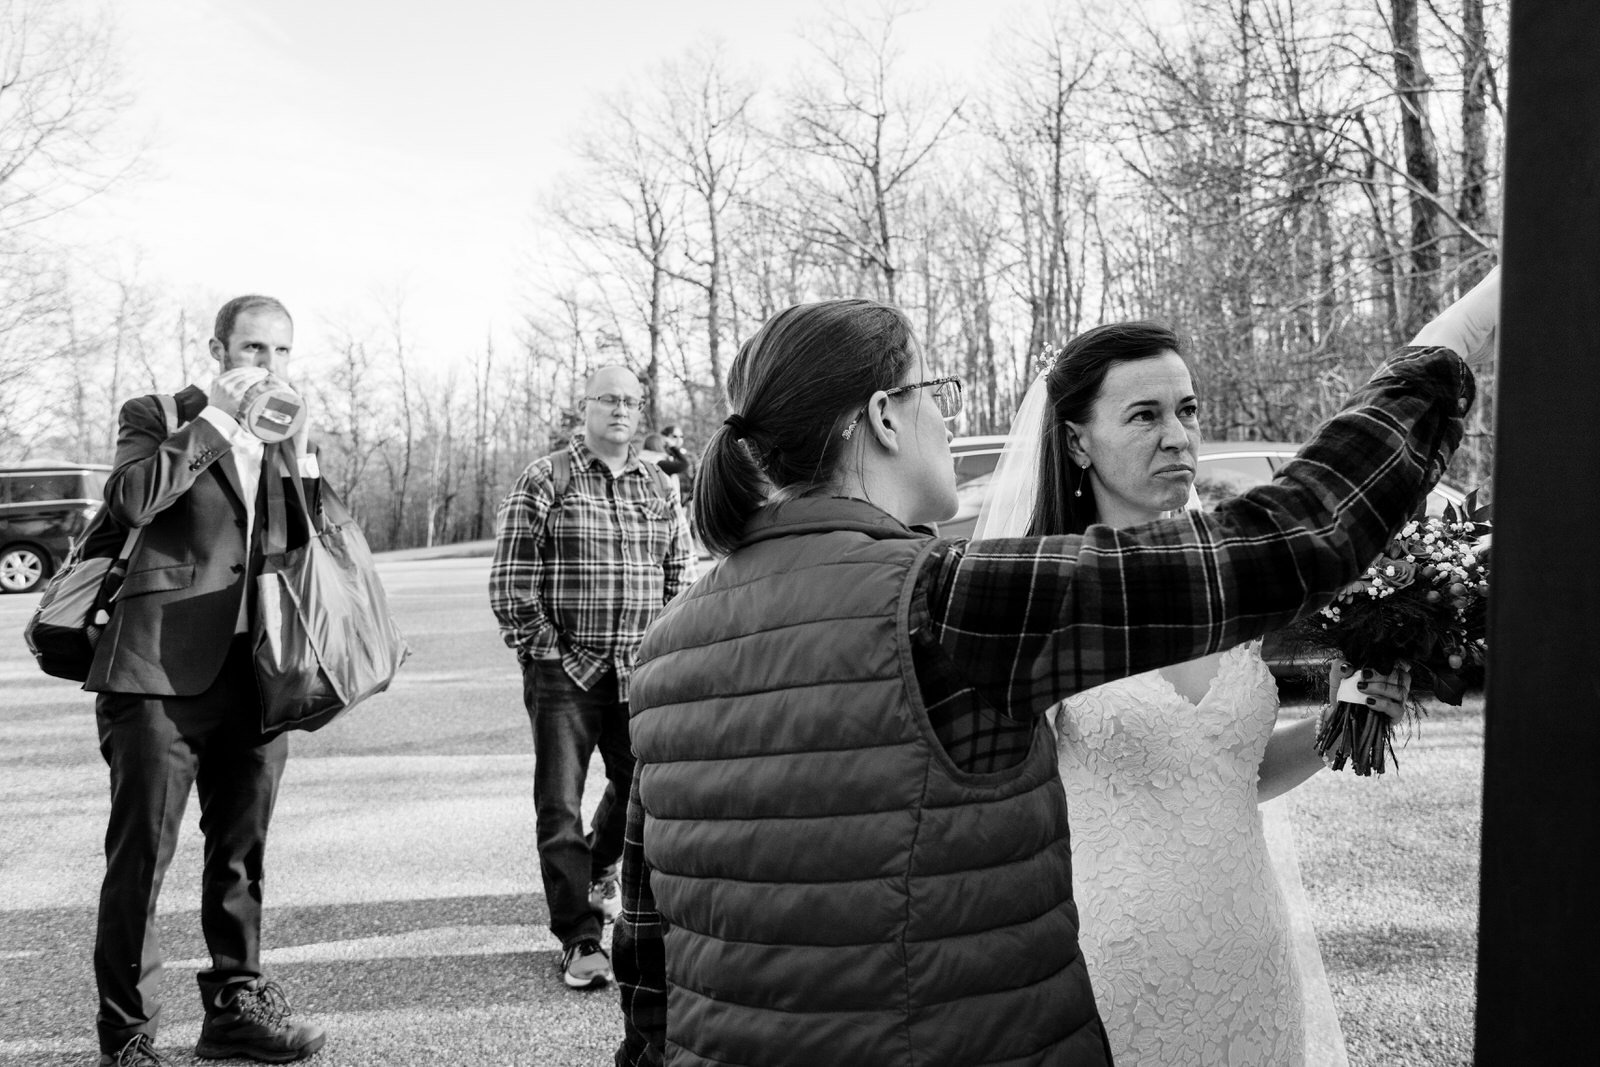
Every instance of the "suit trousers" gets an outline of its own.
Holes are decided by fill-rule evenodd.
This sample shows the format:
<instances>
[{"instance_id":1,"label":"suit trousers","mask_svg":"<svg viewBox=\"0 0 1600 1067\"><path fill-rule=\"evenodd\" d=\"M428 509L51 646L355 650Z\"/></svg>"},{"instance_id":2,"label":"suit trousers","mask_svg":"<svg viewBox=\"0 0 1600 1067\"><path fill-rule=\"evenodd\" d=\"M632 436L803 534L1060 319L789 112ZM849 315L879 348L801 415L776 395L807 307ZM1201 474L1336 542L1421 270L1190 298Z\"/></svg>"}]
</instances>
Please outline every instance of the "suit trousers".
<instances>
[{"instance_id":1,"label":"suit trousers","mask_svg":"<svg viewBox=\"0 0 1600 1067\"><path fill-rule=\"evenodd\" d=\"M627 702L617 700L617 676L610 671L586 692L570 679L559 660L522 660L524 696L535 740L534 789L537 848L552 933L566 948L585 938L601 938L604 917L589 905L589 883L609 875L621 857L634 760L629 739ZM591 756L598 746L608 781L587 834L584 830L580 807Z\"/></svg>"},{"instance_id":2,"label":"suit trousers","mask_svg":"<svg viewBox=\"0 0 1600 1067\"><path fill-rule=\"evenodd\" d=\"M286 736L263 740L260 734L260 703L248 635L235 635L217 679L199 696L185 697L100 693L95 704L101 749L110 771L111 809L106 839L107 866L100 899L94 962L100 1004L97 1024L101 1050L115 1051L137 1032L155 1036L160 1008L156 996L162 959L155 911L163 879L172 858L190 787L197 786L204 840L201 925L213 965L196 976L208 1016L231 998L230 987L261 977L259 951L265 840L287 753Z\"/></svg>"}]
</instances>

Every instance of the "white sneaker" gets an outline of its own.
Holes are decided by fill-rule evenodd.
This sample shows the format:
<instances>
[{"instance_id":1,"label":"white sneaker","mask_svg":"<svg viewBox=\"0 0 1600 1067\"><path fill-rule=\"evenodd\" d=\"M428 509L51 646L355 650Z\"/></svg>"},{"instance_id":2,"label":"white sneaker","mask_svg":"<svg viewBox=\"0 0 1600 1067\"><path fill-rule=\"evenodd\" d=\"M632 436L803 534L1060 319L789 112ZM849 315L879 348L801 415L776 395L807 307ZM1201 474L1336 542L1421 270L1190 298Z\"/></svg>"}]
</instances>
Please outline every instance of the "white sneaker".
<instances>
[{"instance_id":1,"label":"white sneaker","mask_svg":"<svg viewBox=\"0 0 1600 1067\"><path fill-rule=\"evenodd\" d=\"M595 939L583 939L565 950L561 963L562 977L567 986L574 989L588 989L602 986L612 979L609 956Z\"/></svg>"},{"instance_id":2,"label":"white sneaker","mask_svg":"<svg viewBox=\"0 0 1600 1067\"><path fill-rule=\"evenodd\" d=\"M601 914L605 922L615 922L621 913L620 889L618 880L614 875L591 883L588 894L588 902L591 908Z\"/></svg>"}]
</instances>

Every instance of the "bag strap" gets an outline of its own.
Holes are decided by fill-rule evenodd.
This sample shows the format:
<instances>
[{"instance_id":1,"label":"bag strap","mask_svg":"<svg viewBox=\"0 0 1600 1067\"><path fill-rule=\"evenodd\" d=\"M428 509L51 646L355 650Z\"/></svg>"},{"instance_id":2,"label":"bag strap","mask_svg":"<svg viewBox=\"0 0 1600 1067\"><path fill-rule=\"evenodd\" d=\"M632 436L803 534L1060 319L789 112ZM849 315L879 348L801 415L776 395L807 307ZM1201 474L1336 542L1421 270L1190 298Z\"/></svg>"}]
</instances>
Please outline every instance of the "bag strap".
<instances>
[{"instance_id":1,"label":"bag strap","mask_svg":"<svg viewBox=\"0 0 1600 1067\"><path fill-rule=\"evenodd\" d=\"M641 460L641 463L649 469L658 492L663 501L670 505L678 503L677 496L673 489L666 473L655 463Z\"/></svg>"},{"instance_id":2,"label":"bag strap","mask_svg":"<svg viewBox=\"0 0 1600 1067\"><path fill-rule=\"evenodd\" d=\"M564 497L570 485L571 477L571 466L570 453L563 449L550 454L552 469L551 475L554 492L554 502L559 503Z\"/></svg>"},{"instance_id":3,"label":"bag strap","mask_svg":"<svg viewBox=\"0 0 1600 1067\"><path fill-rule=\"evenodd\" d=\"M162 413L167 438L171 436L179 429L178 413L175 397L171 394L154 394ZM117 563L125 566L131 558L143 530L143 527L131 527L116 558Z\"/></svg>"},{"instance_id":4,"label":"bag strap","mask_svg":"<svg viewBox=\"0 0 1600 1067\"><path fill-rule=\"evenodd\" d=\"M565 496L571 480L571 454L564 449L548 455L552 467L551 478L554 491L555 502L559 503ZM666 474L659 466L654 463L641 459L640 464L647 469L659 496L665 503L675 503L677 499Z\"/></svg>"},{"instance_id":5,"label":"bag strap","mask_svg":"<svg viewBox=\"0 0 1600 1067\"><path fill-rule=\"evenodd\" d=\"M296 455L292 451L292 442L285 441L264 449L262 477L267 480L266 488L268 521L264 549L267 554L281 554L287 550L288 536L287 500L283 486L285 479L291 483L304 520L308 540L326 530L326 525L321 516L311 509Z\"/></svg>"}]
</instances>

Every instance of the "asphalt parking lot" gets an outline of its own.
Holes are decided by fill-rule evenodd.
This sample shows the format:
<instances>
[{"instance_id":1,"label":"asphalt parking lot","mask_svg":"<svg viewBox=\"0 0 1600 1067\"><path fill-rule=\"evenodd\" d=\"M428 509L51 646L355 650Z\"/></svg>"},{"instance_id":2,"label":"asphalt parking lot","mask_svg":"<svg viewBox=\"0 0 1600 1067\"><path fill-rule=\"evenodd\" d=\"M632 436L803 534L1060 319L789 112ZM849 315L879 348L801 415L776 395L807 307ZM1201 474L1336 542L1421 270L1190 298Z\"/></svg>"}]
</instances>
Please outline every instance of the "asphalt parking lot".
<instances>
[{"instance_id":1,"label":"asphalt parking lot","mask_svg":"<svg viewBox=\"0 0 1600 1067\"><path fill-rule=\"evenodd\" d=\"M415 651L391 689L315 734L295 734L269 844L264 963L297 1007L328 1027L328 1045L311 1062L326 1065L608 1065L621 1028L615 992L574 993L560 983L533 851L532 748L515 660L499 640L486 600L488 559L385 560L380 566L399 621ZM0 596L0 943L0 1066L60 1067L95 1063L92 945L108 800L89 694L38 672L20 636L36 596ZM199 1063L190 1054L202 1019L192 974L206 963L198 916L201 844L192 797L182 838L161 896L160 919L167 961L159 1052L173 1065ZM585 800L597 801L604 781L593 772Z\"/></svg>"}]
</instances>

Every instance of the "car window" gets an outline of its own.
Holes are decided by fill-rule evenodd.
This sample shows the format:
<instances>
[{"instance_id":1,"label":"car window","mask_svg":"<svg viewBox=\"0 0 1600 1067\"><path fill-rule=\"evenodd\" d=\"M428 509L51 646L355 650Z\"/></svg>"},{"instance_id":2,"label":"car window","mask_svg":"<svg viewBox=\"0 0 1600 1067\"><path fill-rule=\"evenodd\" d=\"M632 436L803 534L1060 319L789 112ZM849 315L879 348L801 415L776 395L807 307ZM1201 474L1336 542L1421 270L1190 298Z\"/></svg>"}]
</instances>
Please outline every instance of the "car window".
<instances>
[{"instance_id":1,"label":"car window","mask_svg":"<svg viewBox=\"0 0 1600 1067\"><path fill-rule=\"evenodd\" d=\"M1269 460L1264 456L1201 456L1197 467L1195 489L1204 507L1209 508L1252 487L1271 480L1273 472Z\"/></svg>"},{"instance_id":2,"label":"car window","mask_svg":"<svg viewBox=\"0 0 1600 1067\"><path fill-rule=\"evenodd\" d=\"M954 456L955 474L958 487L979 478L991 474L995 468L1000 454L999 449L994 451L965 453Z\"/></svg>"},{"instance_id":3,"label":"car window","mask_svg":"<svg viewBox=\"0 0 1600 1067\"><path fill-rule=\"evenodd\" d=\"M75 473L51 473L47 474L15 474L4 480L9 482L9 494L7 502L17 504L83 498L84 494L79 475Z\"/></svg>"}]
</instances>

